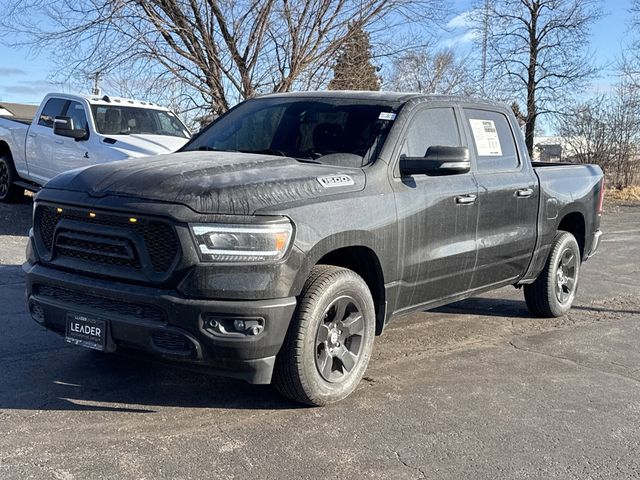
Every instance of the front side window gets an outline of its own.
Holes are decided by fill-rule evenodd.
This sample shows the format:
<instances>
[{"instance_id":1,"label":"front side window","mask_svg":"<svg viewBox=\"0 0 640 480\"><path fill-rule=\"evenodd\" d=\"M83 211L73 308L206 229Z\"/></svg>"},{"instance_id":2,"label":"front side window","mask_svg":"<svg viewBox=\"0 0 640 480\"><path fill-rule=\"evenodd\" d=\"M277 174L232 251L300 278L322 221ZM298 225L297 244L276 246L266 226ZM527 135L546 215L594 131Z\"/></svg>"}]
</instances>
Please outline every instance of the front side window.
<instances>
[{"instance_id":1,"label":"front side window","mask_svg":"<svg viewBox=\"0 0 640 480\"><path fill-rule=\"evenodd\" d=\"M79 129L79 128L83 129L88 130L87 119L84 106L80 103L72 100L67 108L67 111L65 116L70 117L73 121L74 128Z\"/></svg>"},{"instance_id":2,"label":"front side window","mask_svg":"<svg viewBox=\"0 0 640 480\"><path fill-rule=\"evenodd\" d=\"M400 154L409 157L425 157L428 148L432 146L446 146L455 147L461 145L461 141L458 126L453 108L446 108L430 108L419 111L412 119Z\"/></svg>"},{"instance_id":3,"label":"front side window","mask_svg":"<svg viewBox=\"0 0 640 480\"><path fill-rule=\"evenodd\" d=\"M288 156L307 161L353 167L360 167L374 161L395 118L399 105L391 102L338 98L263 98L246 101L214 122L183 150L206 150L227 151Z\"/></svg>"},{"instance_id":4,"label":"front side window","mask_svg":"<svg viewBox=\"0 0 640 480\"><path fill-rule=\"evenodd\" d=\"M67 100L59 98L52 98L47 101L42 111L38 121L38 125L43 126L49 128L53 128L54 120L56 116L62 116L66 105L69 103Z\"/></svg>"},{"instance_id":5,"label":"front side window","mask_svg":"<svg viewBox=\"0 0 640 480\"><path fill-rule=\"evenodd\" d=\"M177 117L170 112L161 110L117 105L91 105L97 132L107 135L122 135L139 134L171 136L189 138L188 130Z\"/></svg>"},{"instance_id":6,"label":"front side window","mask_svg":"<svg viewBox=\"0 0 640 480\"><path fill-rule=\"evenodd\" d=\"M477 158L477 167L479 172L490 172L511 171L520 167L514 137L508 119L504 114L492 111L465 109L465 115L470 127Z\"/></svg>"}]
</instances>

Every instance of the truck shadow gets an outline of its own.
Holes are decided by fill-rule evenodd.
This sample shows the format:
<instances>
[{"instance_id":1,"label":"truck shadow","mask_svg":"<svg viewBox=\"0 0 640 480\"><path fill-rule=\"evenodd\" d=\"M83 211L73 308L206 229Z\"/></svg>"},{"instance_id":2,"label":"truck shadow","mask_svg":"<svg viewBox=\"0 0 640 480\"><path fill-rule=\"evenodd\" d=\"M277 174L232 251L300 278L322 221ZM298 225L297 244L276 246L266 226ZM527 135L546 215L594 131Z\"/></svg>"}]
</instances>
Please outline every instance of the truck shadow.
<instances>
[{"instance_id":1,"label":"truck shadow","mask_svg":"<svg viewBox=\"0 0 640 480\"><path fill-rule=\"evenodd\" d=\"M525 302L520 300L502 299L478 297L475 297L456 302L430 311L434 312L448 314L468 314L482 316L487 316L517 318L533 318L528 310Z\"/></svg>"},{"instance_id":2,"label":"truck shadow","mask_svg":"<svg viewBox=\"0 0 640 480\"><path fill-rule=\"evenodd\" d=\"M35 366L13 359L13 368L4 367L3 377L0 383L3 387L0 396L0 409L60 411L98 411L149 414L165 407L269 410L305 408L300 405L282 398L270 385L250 385L241 381L218 378L153 362L134 360L125 356L103 354L65 345L63 340L59 337L60 347L44 354L26 353L22 357L37 355L43 358L51 358L52 352L56 358L37 366L38 372L31 371ZM0 364L5 362L0 356Z\"/></svg>"},{"instance_id":3,"label":"truck shadow","mask_svg":"<svg viewBox=\"0 0 640 480\"><path fill-rule=\"evenodd\" d=\"M537 318L532 315L529 311L524 300L499 299L493 298L474 297L431 310L433 312L447 314L469 314L469 315L533 319ZM590 306L583 306L573 304L571 311L577 311L628 314L635 315L640 313L638 310L615 309Z\"/></svg>"}]
</instances>

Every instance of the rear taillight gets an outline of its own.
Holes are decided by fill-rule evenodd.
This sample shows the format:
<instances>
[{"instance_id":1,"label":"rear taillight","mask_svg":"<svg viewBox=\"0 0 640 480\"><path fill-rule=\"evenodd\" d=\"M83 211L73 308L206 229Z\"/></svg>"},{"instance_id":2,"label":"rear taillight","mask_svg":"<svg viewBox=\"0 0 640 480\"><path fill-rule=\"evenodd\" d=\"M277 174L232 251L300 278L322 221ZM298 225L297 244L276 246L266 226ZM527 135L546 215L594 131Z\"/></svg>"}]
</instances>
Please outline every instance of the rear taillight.
<instances>
[{"instance_id":1,"label":"rear taillight","mask_svg":"<svg viewBox=\"0 0 640 480\"><path fill-rule=\"evenodd\" d=\"M601 180L600 187L597 209L597 214L600 215L603 213L603 204L605 189L605 180L604 176Z\"/></svg>"}]
</instances>

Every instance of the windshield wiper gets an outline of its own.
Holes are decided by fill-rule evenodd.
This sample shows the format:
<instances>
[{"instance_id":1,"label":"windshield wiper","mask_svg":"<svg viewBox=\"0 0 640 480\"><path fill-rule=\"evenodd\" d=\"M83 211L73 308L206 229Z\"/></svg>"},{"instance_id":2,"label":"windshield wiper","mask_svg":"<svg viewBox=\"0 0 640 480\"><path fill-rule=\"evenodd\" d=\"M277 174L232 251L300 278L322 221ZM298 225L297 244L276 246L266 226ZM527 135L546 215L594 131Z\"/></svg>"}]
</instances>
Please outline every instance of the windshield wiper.
<instances>
[{"instance_id":1,"label":"windshield wiper","mask_svg":"<svg viewBox=\"0 0 640 480\"><path fill-rule=\"evenodd\" d=\"M204 145L197 148L198 151L207 151L226 152L238 152L238 150L226 149L221 149L212 147L205 145Z\"/></svg>"},{"instance_id":2,"label":"windshield wiper","mask_svg":"<svg viewBox=\"0 0 640 480\"><path fill-rule=\"evenodd\" d=\"M318 164L322 164L322 162L313 159L307 158L294 158L298 161L302 163Z\"/></svg>"},{"instance_id":3,"label":"windshield wiper","mask_svg":"<svg viewBox=\"0 0 640 480\"><path fill-rule=\"evenodd\" d=\"M289 155L281 151L273 149L251 150L242 150L220 149L212 147L205 145L203 145L197 148L198 151L206 151L229 152L238 152L252 154L274 155L286 157L290 157ZM314 160L315 159L305 158L291 157L298 161L302 163L318 164L322 164L322 162Z\"/></svg>"},{"instance_id":4,"label":"windshield wiper","mask_svg":"<svg viewBox=\"0 0 640 480\"><path fill-rule=\"evenodd\" d=\"M257 150L253 151L245 150L239 150L244 153L257 154L274 155L293 158L298 161L302 163L322 164L322 162L314 160L315 159L294 157L285 153L285 152L278 150L269 148L267 149Z\"/></svg>"},{"instance_id":5,"label":"windshield wiper","mask_svg":"<svg viewBox=\"0 0 640 480\"><path fill-rule=\"evenodd\" d=\"M269 148L265 148L267 149L255 150L240 150L240 152L245 153L254 154L273 155L286 157L288 156L285 152L275 149Z\"/></svg>"}]
</instances>

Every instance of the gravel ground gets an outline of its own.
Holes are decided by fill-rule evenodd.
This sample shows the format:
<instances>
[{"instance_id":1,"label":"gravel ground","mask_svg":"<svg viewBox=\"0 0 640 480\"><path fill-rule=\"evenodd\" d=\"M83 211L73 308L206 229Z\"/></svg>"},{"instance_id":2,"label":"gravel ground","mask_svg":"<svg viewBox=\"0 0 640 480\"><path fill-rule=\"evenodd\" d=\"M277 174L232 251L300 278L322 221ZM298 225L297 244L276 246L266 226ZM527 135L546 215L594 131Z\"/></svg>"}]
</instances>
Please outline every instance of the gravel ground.
<instances>
[{"instance_id":1,"label":"gravel ground","mask_svg":"<svg viewBox=\"0 0 640 480\"><path fill-rule=\"evenodd\" d=\"M432 311L398 318L376 342L374 356L361 387L345 402L325 408L304 408L281 399L271 388L209 377L151 363L141 363L73 347L33 322L26 313L21 265L31 211L29 199L20 205L0 205L0 419L0 479L180 478L447 478L640 478L640 351L640 205L609 206L602 223L605 235L599 254L583 266L581 286L574 310L561 319L542 320L529 317L520 292L509 287Z\"/></svg>"}]
</instances>

